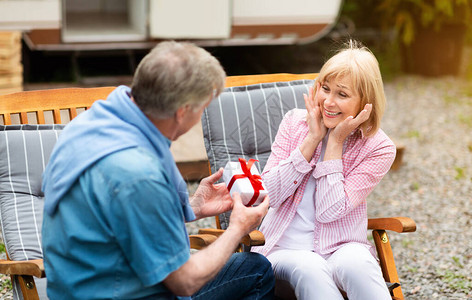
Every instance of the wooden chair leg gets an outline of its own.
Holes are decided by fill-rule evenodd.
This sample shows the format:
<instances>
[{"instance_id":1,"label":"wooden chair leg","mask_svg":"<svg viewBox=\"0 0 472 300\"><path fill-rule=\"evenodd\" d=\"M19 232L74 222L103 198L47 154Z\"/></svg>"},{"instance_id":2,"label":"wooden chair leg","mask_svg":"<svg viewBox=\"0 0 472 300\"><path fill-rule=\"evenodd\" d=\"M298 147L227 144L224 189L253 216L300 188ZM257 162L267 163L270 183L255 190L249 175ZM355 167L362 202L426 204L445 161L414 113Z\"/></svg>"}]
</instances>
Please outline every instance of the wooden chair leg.
<instances>
[{"instance_id":1,"label":"wooden chair leg","mask_svg":"<svg viewBox=\"0 0 472 300\"><path fill-rule=\"evenodd\" d=\"M17 277L19 278L18 279L23 296L24 300L39 300L39 298L35 283L33 277L34 276L25 275L21 275Z\"/></svg>"},{"instance_id":2,"label":"wooden chair leg","mask_svg":"<svg viewBox=\"0 0 472 300\"><path fill-rule=\"evenodd\" d=\"M373 230L372 234L377 250L383 274L385 281L393 283L395 282L400 283L394 260L393 254L389 239L387 234L385 230ZM401 285L393 290L393 295L394 299L404 299L402 292Z\"/></svg>"}]
</instances>

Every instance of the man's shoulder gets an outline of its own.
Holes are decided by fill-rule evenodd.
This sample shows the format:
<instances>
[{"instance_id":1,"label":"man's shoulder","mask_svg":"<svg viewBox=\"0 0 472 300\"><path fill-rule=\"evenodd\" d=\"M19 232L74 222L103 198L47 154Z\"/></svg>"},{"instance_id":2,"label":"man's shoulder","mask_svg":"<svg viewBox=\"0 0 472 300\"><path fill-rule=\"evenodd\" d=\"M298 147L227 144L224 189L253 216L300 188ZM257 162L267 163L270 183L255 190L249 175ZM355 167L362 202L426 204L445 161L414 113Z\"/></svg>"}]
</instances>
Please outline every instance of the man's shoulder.
<instances>
[{"instance_id":1,"label":"man's shoulder","mask_svg":"<svg viewBox=\"0 0 472 300\"><path fill-rule=\"evenodd\" d=\"M111 153L97 162L94 167L111 179L119 179L126 178L135 180L139 178L147 179L151 178L156 181L161 181L166 184L168 180L164 167L155 154L142 147L132 147Z\"/></svg>"}]
</instances>

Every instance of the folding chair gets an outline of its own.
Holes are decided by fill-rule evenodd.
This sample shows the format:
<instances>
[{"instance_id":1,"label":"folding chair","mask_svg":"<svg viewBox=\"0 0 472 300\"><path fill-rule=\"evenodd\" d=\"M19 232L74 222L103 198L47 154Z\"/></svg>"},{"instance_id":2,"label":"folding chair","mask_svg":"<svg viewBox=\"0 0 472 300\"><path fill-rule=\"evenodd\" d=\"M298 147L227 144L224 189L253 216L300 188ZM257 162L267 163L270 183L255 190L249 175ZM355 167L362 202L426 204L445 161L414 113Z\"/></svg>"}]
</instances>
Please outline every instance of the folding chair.
<instances>
[{"instance_id":1,"label":"folding chair","mask_svg":"<svg viewBox=\"0 0 472 300\"><path fill-rule=\"evenodd\" d=\"M256 158L258 169L262 171L270 154L272 145L280 123L286 112L294 108L305 108L303 93L308 93L308 87L313 85L313 80L318 74L273 74L271 75L254 75L229 77L227 81L227 87L221 95L208 106L202 117L202 124L206 149L212 174L225 165L229 161L236 161L241 157L247 160ZM403 299L392 251L386 229L398 232L412 232L416 230L415 222L409 218L403 217L391 218L369 219L368 227L372 232L384 278L390 288L393 299ZM276 287L276 294L280 297L287 299L293 299L294 295L288 286L282 286L278 283ZM217 217L217 228L226 229L229 223L229 212ZM208 233L205 229L200 233Z\"/></svg>"}]
</instances>

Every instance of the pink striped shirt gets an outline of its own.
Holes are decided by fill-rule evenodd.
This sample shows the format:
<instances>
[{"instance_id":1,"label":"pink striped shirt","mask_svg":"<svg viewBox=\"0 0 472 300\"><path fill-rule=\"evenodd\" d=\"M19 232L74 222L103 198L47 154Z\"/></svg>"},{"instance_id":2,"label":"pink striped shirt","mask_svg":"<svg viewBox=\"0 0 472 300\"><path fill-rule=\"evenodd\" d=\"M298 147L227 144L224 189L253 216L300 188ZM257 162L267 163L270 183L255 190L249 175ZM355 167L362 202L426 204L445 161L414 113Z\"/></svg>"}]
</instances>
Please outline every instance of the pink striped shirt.
<instances>
[{"instance_id":1,"label":"pink striped shirt","mask_svg":"<svg viewBox=\"0 0 472 300\"><path fill-rule=\"evenodd\" d=\"M396 153L395 145L381 129L372 137L364 138L360 130L353 131L344 141L342 159L317 162L321 152L321 142L309 163L298 148L308 133L308 129L305 119L307 110L301 109L294 109L287 113L281 123L273 145L271 154L263 171L262 176L270 197L270 209L263 221L260 228L266 239L265 245L260 247L254 247L252 251L267 255L277 242L294 217L298 206L301 200L310 175L316 179L315 200L315 233L314 248L316 252L322 255L329 255L346 243L353 242L364 244L375 254L371 244L367 239L367 207L366 198L387 172L392 164Z\"/></svg>"}]
</instances>

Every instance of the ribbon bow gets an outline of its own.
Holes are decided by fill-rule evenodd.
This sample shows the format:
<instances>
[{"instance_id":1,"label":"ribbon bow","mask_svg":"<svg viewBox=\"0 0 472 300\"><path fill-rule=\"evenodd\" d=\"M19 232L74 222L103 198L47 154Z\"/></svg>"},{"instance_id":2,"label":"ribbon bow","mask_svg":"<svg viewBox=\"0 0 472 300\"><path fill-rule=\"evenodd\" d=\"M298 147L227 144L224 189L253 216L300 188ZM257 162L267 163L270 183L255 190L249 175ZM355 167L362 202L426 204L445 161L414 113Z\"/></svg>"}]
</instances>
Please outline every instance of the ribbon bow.
<instances>
[{"instance_id":1,"label":"ribbon bow","mask_svg":"<svg viewBox=\"0 0 472 300\"><path fill-rule=\"evenodd\" d=\"M246 164L246 160L240 157L239 160L243 174L238 174L233 176L230 181L227 187L228 191L230 191L232 186L237 179L248 178L254 190L254 194L250 201L245 206L249 206L253 205L256 201L260 193L259 191L264 189L262 185L261 176L259 175L252 174L250 171L253 165L257 160L251 159Z\"/></svg>"}]
</instances>

